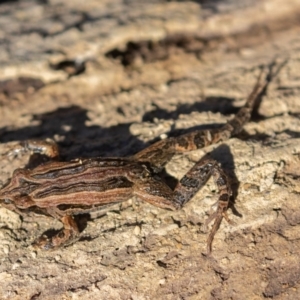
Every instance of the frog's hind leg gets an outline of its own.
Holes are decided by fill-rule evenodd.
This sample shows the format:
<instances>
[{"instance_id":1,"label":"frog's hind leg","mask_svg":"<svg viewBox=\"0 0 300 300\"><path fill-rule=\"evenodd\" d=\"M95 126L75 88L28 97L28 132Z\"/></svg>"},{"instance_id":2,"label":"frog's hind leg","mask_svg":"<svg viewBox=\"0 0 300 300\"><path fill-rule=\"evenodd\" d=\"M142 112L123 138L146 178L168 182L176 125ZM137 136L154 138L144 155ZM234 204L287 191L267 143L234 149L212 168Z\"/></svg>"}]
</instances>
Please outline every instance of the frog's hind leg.
<instances>
[{"instance_id":1,"label":"frog's hind leg","mask_svg":"<svg viewBox=\"0 0 300 300\"><path fill-rule=\"evenodd\" d=\"M227 215L227 210L231 195L232 195L229 178L215 160L209 159L203 159L194 165L183 177L178 183L173 192L169 186L168 186L156 177L151 178L151 177L138 183L135 188L134 194L141 199L161 208L170 209L181 209L186 203L190 201L193 197L206 183L208 179L212 176L219 191L218 208L209 218L206 223L206 225L213 220L215 220L207 241L207 254L211 254L212 241L220 225L223 218L232 224Z\"/></svg>"},{"instance_id":2,"label":"frog's hind leg","mask_svg":"<svg viewBox=\"0 0 300 300\"><path fill-rule=\"evenodd\" d=\"M21 147L26 151L30 151L32 153L43 155L47 156L50 159L55 159L59 158L59 150L58 146L55 141L49 138L48 139L42 140L35 139L27 140L21 143Z\"/></svg>"},{"instance_id":3,"label":"frog's hind leg","mask_svg":"<svg viewBox=\"0 0 300 300\"><path fill-rule=\"evenodd\" d=\"M22 155L25 153L30 153L30 158L28 163L26 166L27 169L31 169L39 165L44 162L51 160L52 161L58 161L60 156L59 152L59 148L55 141L49 138L43 140L35 139L31 139L23 141L14 146L12 150L8 152L7 156L15 156Z\"/></svg>"}]
</instances>

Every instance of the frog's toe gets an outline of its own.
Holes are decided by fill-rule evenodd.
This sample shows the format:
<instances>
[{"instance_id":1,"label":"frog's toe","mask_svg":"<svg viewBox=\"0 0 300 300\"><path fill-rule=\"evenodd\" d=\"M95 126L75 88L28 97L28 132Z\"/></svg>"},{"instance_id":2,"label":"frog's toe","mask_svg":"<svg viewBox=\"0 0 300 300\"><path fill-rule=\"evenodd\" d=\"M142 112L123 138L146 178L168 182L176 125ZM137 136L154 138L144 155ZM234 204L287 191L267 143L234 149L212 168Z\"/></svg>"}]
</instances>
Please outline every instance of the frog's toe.
<instances>
[{"instance_id":1,"label":"frog's toe","mask_svg":"<svg viewBox=\"0 0 300 300\"><path fill-rule=\"evenodd\" d=\"M35 241L32 245L34 248L44 250L46 251L55 248L53 244L52 239L50 239L46 236L44 235L42 236L36 240Z\"/></svg>"}]
</instances>

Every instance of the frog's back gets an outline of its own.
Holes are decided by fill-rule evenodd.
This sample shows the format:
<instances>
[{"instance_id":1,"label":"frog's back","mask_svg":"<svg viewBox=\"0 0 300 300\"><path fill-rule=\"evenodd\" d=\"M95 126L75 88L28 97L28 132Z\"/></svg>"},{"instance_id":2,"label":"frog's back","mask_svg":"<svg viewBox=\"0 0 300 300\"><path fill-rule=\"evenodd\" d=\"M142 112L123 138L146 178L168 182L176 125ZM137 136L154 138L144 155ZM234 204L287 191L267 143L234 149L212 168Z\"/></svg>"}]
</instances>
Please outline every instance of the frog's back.
<instances>
[{"instance_id":1,"label":"frog's back","mask_svg":"<svg viewBox=\"0 0 300 300\"><path fill-rule=\"evenodd\" d=\"M15 171L10 181L0 192L0 199L5 199L6 202L14 203L18 208L23 209L34 206L41 207L55 207L61 204L66 205L72 205L83 204L87 206L107 203L111 202L115 194L115 201L117 202L132 195L133 180L131 180L132 174L138 174L143 171L143 167L138 163L133 160L124 158L92 158L90 159L78 159L68 162L51 162L43 164L31 170L23 169L19 169Z\"/></svg>"}]
</instances>

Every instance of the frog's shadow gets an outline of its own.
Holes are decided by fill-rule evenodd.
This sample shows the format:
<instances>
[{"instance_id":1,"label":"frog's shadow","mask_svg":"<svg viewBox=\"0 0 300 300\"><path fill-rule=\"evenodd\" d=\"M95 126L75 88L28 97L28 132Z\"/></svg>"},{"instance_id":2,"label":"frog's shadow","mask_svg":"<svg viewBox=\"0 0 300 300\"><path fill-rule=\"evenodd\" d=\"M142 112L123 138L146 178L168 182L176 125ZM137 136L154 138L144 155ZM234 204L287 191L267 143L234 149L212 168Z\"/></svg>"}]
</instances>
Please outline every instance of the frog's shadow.
<instances>
[{"instance_id":1,"label":"frog's shadow","mask_svg":"<svg viewBox=\"0 0 300 300\"><path fill-rule=\"evenodd\" d=\"M62 160L68 160L80 157L121 157L133 155L148 146L137 137L132 135L130 131L131 122L118 124L107 128L96 125L90 126L86 126L86 122L89 121L88 114L88 110L76 105L68 107L60 108L48 113L33 115L32 120L36 125L11 130L7 127L0 128L0 142L22 141L32 139L43 139L55 136L63 137L59 143ZM232 104L233 99L221 97L209 97L203 101L197 102L191 105L184 104L180 105L173 111L167 111L158 107L151 111L146 112L142 118L143 121L150 122L157 118L166 120L178 118L180 114L189 114L194 111L211 111L213 112L220 111L224 114L234 114L238 111ZM195 130L220 127L223 124L214 124L209 126L205 125L199 125L185 130L177 130L171 128L170 136L175 136ZM157 140L156 138L148 143L151 144ZM215 109L217 105L219 109Z\"/></svg>"}]
</instances>

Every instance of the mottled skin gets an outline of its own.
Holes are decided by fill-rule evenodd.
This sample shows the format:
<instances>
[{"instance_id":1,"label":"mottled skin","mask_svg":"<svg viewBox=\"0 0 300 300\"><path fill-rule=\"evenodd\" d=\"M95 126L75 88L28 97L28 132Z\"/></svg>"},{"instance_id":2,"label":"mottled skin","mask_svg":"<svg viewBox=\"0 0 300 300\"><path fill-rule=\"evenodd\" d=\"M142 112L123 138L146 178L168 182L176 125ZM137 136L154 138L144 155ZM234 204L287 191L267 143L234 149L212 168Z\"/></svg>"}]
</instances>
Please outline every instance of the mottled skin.
<instances>
[{"instance_id":1,"label":"mottled skin","mask_svg":"<svg viewBox=\"0 0 300 300\"><path fill-rule=\"evenodd\" d=\"M182 208L212 176L219 191L218 208L207 220L206 224L215 219L214 223L207 242L207 253L211 252L212 240L223 218L230 222L227 216L227 210L232 192L228 178L216 161L209 159L200 160L188 171L173 190L160 179L159 173L174 154L202 148L212 144L224 141L237 134L241 131L245 123L249 121L253 109L258 105L271 77L272 73L271 67L269 74L264 78L262 72L252 92L246 102L233 119L229 121L219 129L194 131L175 138L168 138L155 143L131 157L125 158L102 158L78 159L68 162L51 161L32 169L19 169L15 170L10 181L0 190L0 202L2 206L21 214L26 214L31 212L48 215L58 219L63 223L64 228L52 238L40 237L34 244L43 249L49 249L68 244L79 236L79 231L77 225L72 216L78 214L90 212L117 203L124 201L134 196L161 208L174 210ZM46 155L56 160L59 154L57 145L51 140L40 141L30 140L24 144L22 149Z\"/></svg>"}]
</instances>

